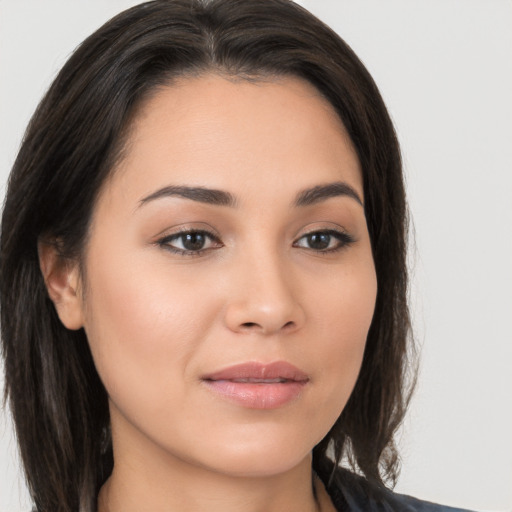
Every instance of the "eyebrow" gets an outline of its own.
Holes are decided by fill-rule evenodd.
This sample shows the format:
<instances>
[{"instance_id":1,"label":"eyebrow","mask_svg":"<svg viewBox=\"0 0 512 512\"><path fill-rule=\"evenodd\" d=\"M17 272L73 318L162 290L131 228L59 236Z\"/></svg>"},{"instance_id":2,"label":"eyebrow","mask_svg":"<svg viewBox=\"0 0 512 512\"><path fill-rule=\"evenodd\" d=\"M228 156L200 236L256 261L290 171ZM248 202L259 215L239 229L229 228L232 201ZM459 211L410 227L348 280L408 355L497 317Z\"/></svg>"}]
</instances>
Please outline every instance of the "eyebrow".
<instances>
[{"instance_id":1,"label":"eyebrow","mask_svg":"<svg viewBox=\"0 0 512 512\"><path fill-rule=\"evenodd\" d=\"M167 197L180 197L191 200L212 205L232 207L233 208L237 206L237 200L231 193L221 190L198 186L172 185L161 188L140 200L139 207L151 201ZM344 182L334 182L328 184L315 186L304 190L298 193L293 203L294 207L302 207L316 204L329 198L341 196L349 197L353 199L362 206L364 206L359 194L348 184Z\"/></svg>"},{"instance_id":2,"label":"eyebrow","mask_svg":"<svg viewBox=\"0 0 512 512\"><path fill-rule=\"evenodd\" d=\"M364 206L361 198L354 188L345 182L334 182L324 185L320 185L301 191L297 196L294 203L294 206L300 207L312 205L332 197L343 196L349 197L353 199L362 206Z\"/></svg>"},{"instance_id":3,"label":"eyebrow","mask_svg":"<svg viewBox=\"0 0 512 512\"><path fill-rule=\"evenodd\" d=\"M140 201L140 205L144 204L157 199L176 196L208 204L221 206L236 207L237 202L234 196L228 192L220 190L203 187L181 186L175 186L171 185L160 189L147 196Z\"/></svg>"}]
</instances>

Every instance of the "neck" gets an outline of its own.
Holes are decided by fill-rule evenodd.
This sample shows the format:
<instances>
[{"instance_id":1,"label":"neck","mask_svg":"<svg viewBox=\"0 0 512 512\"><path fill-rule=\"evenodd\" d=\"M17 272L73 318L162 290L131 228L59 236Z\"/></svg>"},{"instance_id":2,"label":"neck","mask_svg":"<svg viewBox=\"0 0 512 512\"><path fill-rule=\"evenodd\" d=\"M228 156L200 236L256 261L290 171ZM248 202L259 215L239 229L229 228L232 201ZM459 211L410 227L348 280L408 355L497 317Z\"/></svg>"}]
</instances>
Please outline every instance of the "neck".
<instances>
[{"instance_id":1,"label":"neck","mask_svg":"<svg viewBox=\"0 0 512 512\"><path fill-rule=\"evenodd\" d=\"M280 512L284 510L293 510L297 512L318 512L325 509L319 505L326 502L325 491L319 482L313 482L310 457L306 457L302 463L282 474L260 477L236 477L215 473L202 468L195 470L188 468L178 471L175 463L165 471L154 471L147 467L143 469L135 465L116 464L113 473L101 490L98 502L98 512L170 512L186 510L190 512L202 511L217 512Z\"/></svg>"}]
</instances>

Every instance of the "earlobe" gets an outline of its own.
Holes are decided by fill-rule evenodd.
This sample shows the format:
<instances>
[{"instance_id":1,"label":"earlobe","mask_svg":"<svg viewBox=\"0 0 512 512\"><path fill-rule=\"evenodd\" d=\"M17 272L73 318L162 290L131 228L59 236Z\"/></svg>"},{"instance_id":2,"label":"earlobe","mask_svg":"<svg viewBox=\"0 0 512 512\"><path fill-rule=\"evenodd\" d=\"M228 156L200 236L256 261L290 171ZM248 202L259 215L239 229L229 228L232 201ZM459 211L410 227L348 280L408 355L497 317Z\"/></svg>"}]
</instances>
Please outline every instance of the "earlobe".
<instances>
[{"instance_id":1,"label":"earlobe","mask_svg":"<svg viewBox=\"0 0 512 512\"><path fill-rule=\"evenodd\" d=\"M83 318L82 303L80 289L80 275L78 263L63 257L59 253L56 243L44 241L39 241L38 246L39 262L48 294L54 305L58 315L63 325L67 328L73 330L80 329L83 325Z\"/></svg>"}]
</instances>

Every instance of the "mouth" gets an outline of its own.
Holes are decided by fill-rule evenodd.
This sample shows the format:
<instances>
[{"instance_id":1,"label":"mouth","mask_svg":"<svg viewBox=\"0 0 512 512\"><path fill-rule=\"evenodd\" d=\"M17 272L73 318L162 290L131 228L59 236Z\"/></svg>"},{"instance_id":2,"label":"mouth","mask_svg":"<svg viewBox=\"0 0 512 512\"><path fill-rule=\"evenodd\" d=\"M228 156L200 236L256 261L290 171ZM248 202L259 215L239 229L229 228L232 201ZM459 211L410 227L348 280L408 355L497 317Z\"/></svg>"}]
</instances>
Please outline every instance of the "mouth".
<instances>
[{"instance_id":1,"label":"mouth","mask_svg":"<svg viewBox=\"0 0 512 512\"><path fill-rule=\"evenodd\" d=\"M275 409L283 406L299 398L303 390L310 380L307 374L293 365L284 361L279 361L266 364L255 362L250 362L232 366L202 377L203 382L209 390L219 397L240 406L253 409Z\"/></svg>"}]
</instances>

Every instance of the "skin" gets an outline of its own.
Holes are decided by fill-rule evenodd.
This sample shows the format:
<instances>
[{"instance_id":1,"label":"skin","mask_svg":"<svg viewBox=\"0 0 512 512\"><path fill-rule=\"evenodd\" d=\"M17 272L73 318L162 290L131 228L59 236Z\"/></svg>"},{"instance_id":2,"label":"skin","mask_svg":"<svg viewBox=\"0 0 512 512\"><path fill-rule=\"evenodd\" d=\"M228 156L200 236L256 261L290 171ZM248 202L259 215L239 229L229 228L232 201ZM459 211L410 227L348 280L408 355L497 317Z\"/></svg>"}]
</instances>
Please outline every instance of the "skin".
<instances>
[{"instance_id":1,"label":"skin","mask_svg":"<svg viewBox=\"0 0 512 512\"><path fill-rule=\"evenodd\" d=\"M85 280L75 265L61 263L50 247L40 247L41 267L62 322L70 329L85 328L97 369L109 394L115 466L99 497L99 511L246 511L253 512L334 510L322 486L315 483L318 499L313 498L311 449L324 437L343 410L357 378L374 309L377 284L363 206L352 196L344 194L323 198L308 206L294 206L293 201L302 190L339 181L349 186L364 200L360 165L348 135L329 103L309 84L293 77L250 82L209 75L185 79L157 91L143 106L132 128L125 156L102 189L95 208L85 258ZM246 361L286 361L301 369L310 378L297 398L276 409L253 409L236 404L208 390L201 376ZM142 200L170 185L207 187L228 192L236 199L236 206L207 204L175 195ZM175 234L182 230L211 230L216 239L206 238L201 252L177 253L185 241ZM328 247L319 249L306 234L334 230L346 235L324 237Z\"/></svg>"}]
</instances>

